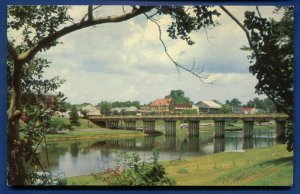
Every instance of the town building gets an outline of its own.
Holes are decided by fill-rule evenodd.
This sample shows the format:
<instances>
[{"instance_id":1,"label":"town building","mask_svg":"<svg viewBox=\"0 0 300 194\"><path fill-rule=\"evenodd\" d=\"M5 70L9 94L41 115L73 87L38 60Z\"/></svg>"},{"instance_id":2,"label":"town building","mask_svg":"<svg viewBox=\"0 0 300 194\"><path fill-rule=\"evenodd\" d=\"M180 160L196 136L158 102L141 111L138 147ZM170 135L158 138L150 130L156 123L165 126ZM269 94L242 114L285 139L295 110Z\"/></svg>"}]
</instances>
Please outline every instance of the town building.
<instances>
[{"instance_id":1,"label":"town building","mask_svg":"<svg viewBox=\"0 0 300 194\"><path fill-rule=\"evenodd\" d=\"M174 112L176 113L180 113L184 110L191 110L192 108L192 104L188 103L176 103L174 106Z\"/></svg>"},{"instance_id":2,"label":"town building","mask_svg":"<svg viewBox=\"0 0 300 194\"><path fill-rule=\"evenodd\" d=\"M156 113L162 114L163 113L170 113L174 112L174 103L173 103L171 98L168 96L164 97L166 98L161 99L157 99L150 103L150 110L155 112Z\"/></svg>"},{"instance_id":3,"label":"town building","mask_svg":"<svg viewBox=\"0 0 300 194\"><path fill-rule=\"evenodd\" d=\"M149 105L141 105L140 108L139 112L143 115L149 114L154 111L151 111L151 109Z\"/></svg>"},{"instance_id":4,"label":"town building","mask_svg":"<svg viewBox=\"0 0 300 194\"><path fill-rule=\"evenodd\" d=\"M194 105L198 106L199 110L199 113L213 113L220 110L221 109L221 105L216 103L217 102L211 101L200 101Z\"/></svg>"},{"instance_id":5,"label":"town building","mask_svg":"<svg viewBox=\"0 0 300 194\"><path fill-rule=\"evenodd\" d=\"M254 108L244 107L242 108L243 114L255 114L257 111L255 107Z\"/></svg>"}]
</instances>

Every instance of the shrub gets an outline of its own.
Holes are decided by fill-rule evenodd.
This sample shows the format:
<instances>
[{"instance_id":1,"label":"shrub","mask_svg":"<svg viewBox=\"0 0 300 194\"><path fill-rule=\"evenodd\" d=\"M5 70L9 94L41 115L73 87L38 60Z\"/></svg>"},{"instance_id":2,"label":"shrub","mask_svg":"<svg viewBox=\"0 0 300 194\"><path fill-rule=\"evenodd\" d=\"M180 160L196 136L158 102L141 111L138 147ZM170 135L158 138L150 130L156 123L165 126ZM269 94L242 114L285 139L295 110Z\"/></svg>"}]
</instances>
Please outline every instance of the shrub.
<instances>
[{"instance_id":1,"label":"shrub","mask_svg":"<svg viewBox=\"0 0 300 194\"><path fill-rule=\"evenodd\" d=\"M182 113L183 114L198 114L197 110L195 109L185 109L187 110L183 110Z\"/></svg>"},{"instance_id":2,"label":"shrub","mask_svg":"<svg viewBox=\"0 0 300 194\"><path fill-rule=\"evenodd\" d=\"M130 156L128 153L120 152L117 153L117 159L114 159L118 166L113 169L108 169L102 177L102 180L109 185L142 186L171 186L176 184L175 180L167 176L164 167L158 163L159 154L157 150L153 150L153 156L150 163L146 163L141 161L140 154L134 153Z\"/></svg>"}]
</instances>

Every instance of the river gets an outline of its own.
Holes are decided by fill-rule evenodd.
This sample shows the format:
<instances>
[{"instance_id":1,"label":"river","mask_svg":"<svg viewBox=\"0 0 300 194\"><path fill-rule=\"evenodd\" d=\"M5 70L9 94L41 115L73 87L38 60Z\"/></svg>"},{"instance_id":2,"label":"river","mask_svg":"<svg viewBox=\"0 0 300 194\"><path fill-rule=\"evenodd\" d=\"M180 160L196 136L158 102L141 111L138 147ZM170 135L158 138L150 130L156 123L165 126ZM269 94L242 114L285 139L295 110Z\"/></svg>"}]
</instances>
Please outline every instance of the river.
<instances>
[{"instance_id":1,"label":"river","mask_svg":"<svg viewBox=\"0 0 300 194\"><path fill-rule=\"evenodd\" d=\"M85 175L92 173L100 172L114 167L115 150L120 150L128 152L129 154L134 152L139 153L142 161L149 161L149 159L152 155L152 150L155 148L159 150L159 161L168 160L166 161L180 160L191 157L208 155L226 151L239 150L272 146L276 144L275 134L274 130L255 130L252 139L244 139L242 132L225 132L225 138L217 139L214 138L212 133L208 132L200 132L200 137L189 137L178 133L176 137L158 136L148 136L140 138L120 139L99 141L95 140L71 141L55 142L47 144L47 150L45 144L41 148L41 162L45 169L50 171L54 174L64 172L67 177Z\"/></svg>"}]
</instances>

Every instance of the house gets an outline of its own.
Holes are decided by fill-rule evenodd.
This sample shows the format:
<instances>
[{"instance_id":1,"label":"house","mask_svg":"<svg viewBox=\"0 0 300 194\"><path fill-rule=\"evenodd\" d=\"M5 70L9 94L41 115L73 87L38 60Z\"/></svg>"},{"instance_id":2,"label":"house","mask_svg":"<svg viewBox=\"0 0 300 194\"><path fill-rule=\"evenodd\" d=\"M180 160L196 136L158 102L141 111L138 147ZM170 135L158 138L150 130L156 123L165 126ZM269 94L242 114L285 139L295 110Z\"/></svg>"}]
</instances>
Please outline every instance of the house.
<instances>
[{"instance_id":1,"label":"house","mask_svg":"<svg viewBox=\"0 0 300 194\"><path fill-rule=\"evenodd\" d=\"M192 104L188 103L177 103L174 105L174 109L175 113L179 113L183 111L184 110L188 110L192 109Z\"/></svg>"},{"instance_id":2,"label":"house","mask_svg":"<svg viewBox=\"0 0 300 194\"><path fill-rule=\"evenodd\" d=\"M143 115L148 114L154 111L151 111L151 109L149 105L142 105L141 107L140 105L140 109L139 112Z\"/></svg>"},{"instance_id":3,"label":"house","mask_svg":"<svg viewBox=\"0 0 300 194\"><path fill-rule=\"evenodd\" d=\"M101 115L100 109L101 108L95 107L95 109L88 112L87 115Z\"/></svg>"},{"instance_id":4,"label":"house","mask_svg":"<svg viewBox=\"0 0 300 194\"><path fill-rule=\"evenodd\" d=\"M198 115L199 113L199 107L195 105L192 105L192 109L191 107L192 110L196 110Z\"/></svg>"},{"instance_id":5,"label":"house","mask_svg":"<svg viewBox=\"0 0 300 194\"><path fill-rule=\"evenodd\" d=\"M216 103L217 102L211 101L200 101L194 105L198 106L199 110L199 113L212 113L217 111L221 109L221 105Z\"/></svg>"},{"instance_id":6,"label":"house","mask_svg":"<svg viewBox=\"0 0 300 194\"><path fill-rule=\"evenodd\" d=\"M86 112L88 116L89 115L101 115L100 110L100 108L98 107L96 107L92 105L87 105L83 107L82 106L82 110Z\"/></svg>"},{"instance_id":7,"label":"house","mask_svg":"<svg viewBox=\"0 0 300 194\"><path fill-rule=\"evenodd\" d=\"M151 102L149 106L150 106L150 110L155 112L158 113L169 113L174 111L174 106L172 100L169 96L164 97L166 98L160 99L156 99L155 101Z\"/></svg>"},{"instance_id":8,"label":"house","mask_svg":"<svg viewBox=\"0 0 300 194\"><path fill-rule=\"evenodd\" d=\"M255 107L254 108L244 107L242 109L243 114L255 114L257 111Z\"/></svg>"}]
</instances>

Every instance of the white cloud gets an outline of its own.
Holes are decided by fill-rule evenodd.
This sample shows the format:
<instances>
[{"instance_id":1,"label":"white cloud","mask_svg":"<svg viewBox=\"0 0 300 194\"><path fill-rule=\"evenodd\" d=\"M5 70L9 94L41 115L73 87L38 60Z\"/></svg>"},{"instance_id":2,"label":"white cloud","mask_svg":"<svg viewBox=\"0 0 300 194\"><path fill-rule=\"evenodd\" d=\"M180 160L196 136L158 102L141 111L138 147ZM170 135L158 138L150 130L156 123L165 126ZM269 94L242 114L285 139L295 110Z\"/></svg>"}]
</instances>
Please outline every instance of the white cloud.
<instances>
[{"instance_id":1,"label":"white cloud","mask_svg":"<svg viewBox=\"0 0 300 194\"><path fill-rule=\"evenodd\" d=\"M205 31L193 33L192 37L196 41L196 45L188 46L183 40L172 40L163 32L163 37L171 55L176 59L183 50L184 54L179 58L183 65L192 65L194 58L199 66L204 65L206 72L211 75L210 79L216 79L215 84L211 85L202 84L197 78L187 73L178 74L174 64L168 59L158 38L158 31L156 26L142 16L117 24L107 24L94 28L85 29L60 38L64 45L58 45L42 55L52 60L53 64L46 72L46 77L61 76L67 82L59 89L67 95L70 102L75 103L90 102L95 104L103 100L113 101L118 100L138 100L145 104L155 99L163 97L173 89L183 89L188 96L194 101L216 99L223 102L227 99L238 98L244 102L256 97L254 88L257 81L248 71L249 63L246 57L248 53L240 50L240 46L247 43L247 39L240 28L222 12L222 16L218 19L221 25L207 31L207 35L214 38L207 39ZM227 7L242 20L244 10L249 9L254 10L254 7ZM77 20L81 19L86 8L78 7L71 10ZM169 21L169 17L163 17L161 23L164 29L167 27L165 21ZM261 8L262 14L270 13L271 8ZM113 6L113 12L121 8Z\"/></svg>"}]
</instances>

